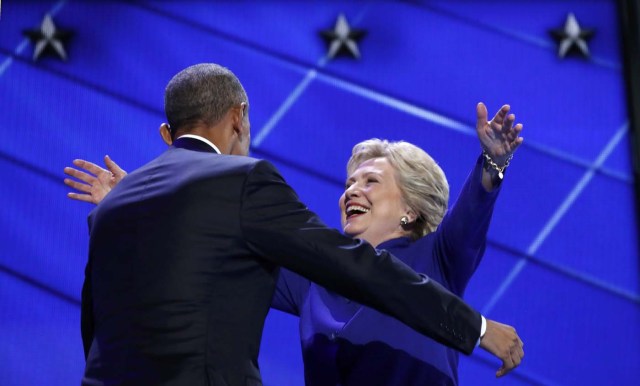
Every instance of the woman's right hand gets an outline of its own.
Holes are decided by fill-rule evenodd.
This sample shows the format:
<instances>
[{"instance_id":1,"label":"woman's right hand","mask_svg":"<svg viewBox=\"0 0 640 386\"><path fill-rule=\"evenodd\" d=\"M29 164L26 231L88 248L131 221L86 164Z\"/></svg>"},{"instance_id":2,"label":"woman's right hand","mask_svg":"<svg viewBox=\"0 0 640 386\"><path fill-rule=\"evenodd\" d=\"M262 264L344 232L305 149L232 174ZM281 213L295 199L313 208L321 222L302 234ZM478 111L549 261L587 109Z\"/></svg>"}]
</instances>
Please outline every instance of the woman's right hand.
<instances>
[{"instance_id":1,"label":"woman's right hand","mask_svg":"<svg viewBox=\"0 0 640 386\"><path fill-rule=\"evenodd\" d=\"M65 166L64 173L81 181L77 181L69 178L64 178L64 184L83 193L70 192L66 195L72 199L97 204L102 201L112 188L120 182L128 173L122 169L107 155L104 159L105 164L108 169L104 169L93 163L80 159L73 160L73 165L79 169Z\"/></svg>"}]
</instances>

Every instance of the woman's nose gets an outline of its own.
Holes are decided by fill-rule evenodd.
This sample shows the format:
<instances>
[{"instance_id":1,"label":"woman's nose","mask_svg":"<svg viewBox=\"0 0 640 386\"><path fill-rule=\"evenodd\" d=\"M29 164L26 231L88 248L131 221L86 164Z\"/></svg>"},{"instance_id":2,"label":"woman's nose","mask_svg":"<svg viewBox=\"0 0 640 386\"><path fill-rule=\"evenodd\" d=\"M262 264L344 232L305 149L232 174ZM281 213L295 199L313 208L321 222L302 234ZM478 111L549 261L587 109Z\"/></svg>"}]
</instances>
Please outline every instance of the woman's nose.
<instances>
[{"instance_id":1,"label":"woman's nose","mask_svg":"<svg viewBox=\"0 0 640 386\"><path fill-rule=\"evenodd\" d=\"M356 184L352 184L346 189L345 193L345 197L349 198L360 195L360 190L357 186Z\"/></svg>"}]
</instances>

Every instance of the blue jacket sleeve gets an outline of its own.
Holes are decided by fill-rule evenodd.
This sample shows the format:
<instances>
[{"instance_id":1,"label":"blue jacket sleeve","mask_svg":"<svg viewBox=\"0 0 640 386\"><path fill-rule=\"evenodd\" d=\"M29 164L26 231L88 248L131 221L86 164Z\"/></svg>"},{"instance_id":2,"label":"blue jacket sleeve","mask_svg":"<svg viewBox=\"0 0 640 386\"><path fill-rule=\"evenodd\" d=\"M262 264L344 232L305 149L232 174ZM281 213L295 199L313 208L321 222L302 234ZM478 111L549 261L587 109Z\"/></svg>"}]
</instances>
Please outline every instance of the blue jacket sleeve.
<instances>
[{"instance_id":1,"label":"blue jacket sleeve","mask_svg":"<svg viewBox=\"0 0 640 386\"><path fill-rule=\"evenodd\" d=\"M485 251L487 234L495 202L500 190L500 185L490 192L486 191L482 184L483 159L479 157L477 163L463 186L456 202L448 211L436 232L434 253L452 292L462 296L467 284L480 262Z\"/></svg>"},{"instance_id":2,"label":"blue jacket sleeve","mask_svg":"<svg viewBox=\"0 0 640 386\"><path fill-rule=\"evenodd\" d=\"M272 301L271 306L273 308L296 316L300 316L300 311L307 296L311 281L295 273L283 268L280 271L276 287Z\"/></svg>"}]
</instances>

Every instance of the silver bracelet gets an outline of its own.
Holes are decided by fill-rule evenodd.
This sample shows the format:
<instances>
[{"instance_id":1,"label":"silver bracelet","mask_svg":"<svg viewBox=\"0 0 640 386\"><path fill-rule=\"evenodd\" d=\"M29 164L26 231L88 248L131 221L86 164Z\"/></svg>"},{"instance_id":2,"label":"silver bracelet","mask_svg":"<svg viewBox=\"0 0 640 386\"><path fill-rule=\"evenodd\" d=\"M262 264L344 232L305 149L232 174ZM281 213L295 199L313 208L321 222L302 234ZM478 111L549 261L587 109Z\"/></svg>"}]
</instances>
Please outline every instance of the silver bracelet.
<instances>
[{"instance_id":1,"label":"silver bracelet","mask_svg":"<svg viewBox=\"0 0 640 386\"><path fill-rule=\"evenodd\" d=\"M482 154L485 160L490 167L498 172L498 177L502 180L504 176L504 172L505 170L509 165L509 164L513 157L513 154L509 155L509 156L506 160L503 166L498 166L495 162L484 149L483 150Z\"/></svg>"}]
</instances>

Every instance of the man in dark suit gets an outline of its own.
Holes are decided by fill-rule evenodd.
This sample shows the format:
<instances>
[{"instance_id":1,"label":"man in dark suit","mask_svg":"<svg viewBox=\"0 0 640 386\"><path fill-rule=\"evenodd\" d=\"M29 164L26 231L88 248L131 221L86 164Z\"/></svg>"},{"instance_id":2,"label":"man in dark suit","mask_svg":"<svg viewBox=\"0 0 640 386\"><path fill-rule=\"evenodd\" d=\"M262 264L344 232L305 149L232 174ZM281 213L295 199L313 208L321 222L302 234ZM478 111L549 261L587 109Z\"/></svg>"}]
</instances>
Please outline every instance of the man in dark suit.
<instances>
[{"instance_id":1,"label":"man in dark suit","mask_svg":"<svg viewBox=\"0 0 640 386\"><path fill-rule=\"evenodd\" d=\"M389 314L431 338L469 354L486 329L480 345L501 359L504 373L521 363L523 345L513 328L483 318L478 312L425 276L417 274L385 251L376 251L368 244L345 236L323 224L314 213L310 212L269 162L247 157L250 139L247 96L238 79L229 70L214 64L199 64L181 71L169 82L165 95L165 111L169 123L160 127L166 142L173 144L166 152L123 179L89 215L89 256L82 296L82 336L87 360L83 385L262 385L257 360L262 331L280 266L285 267L349 298Z\"/></svg>"}]
</instances>

